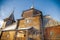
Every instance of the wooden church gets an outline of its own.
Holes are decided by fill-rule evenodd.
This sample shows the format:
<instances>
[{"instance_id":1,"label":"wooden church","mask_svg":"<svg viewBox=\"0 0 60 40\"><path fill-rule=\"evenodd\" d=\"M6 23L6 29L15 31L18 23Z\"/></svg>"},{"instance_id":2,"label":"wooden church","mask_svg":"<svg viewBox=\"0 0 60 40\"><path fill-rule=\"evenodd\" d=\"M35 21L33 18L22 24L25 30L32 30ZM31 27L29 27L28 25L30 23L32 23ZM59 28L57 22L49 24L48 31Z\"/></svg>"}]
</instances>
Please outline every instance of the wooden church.
<instances>
[{"instance_id":1,"label":"wooden church","mask_svg":"<svg viewBox=\"0 0 60 40\"><path fill-rule=\"evenodd\" d=\"M27 10L23 11L22 16L21 14L22 18L21 19L17 19L17 21L15 21L14 17L14 13L13 15L14 11L12 13L8 18L4 19L4 23L2 27L0 40L60 40L60 23L55 21L55 20L52 19L49 15L45 16L43 16L42 11L40 11L32 7L33 8L31 8Z\"/></svg>"}]
</instances>

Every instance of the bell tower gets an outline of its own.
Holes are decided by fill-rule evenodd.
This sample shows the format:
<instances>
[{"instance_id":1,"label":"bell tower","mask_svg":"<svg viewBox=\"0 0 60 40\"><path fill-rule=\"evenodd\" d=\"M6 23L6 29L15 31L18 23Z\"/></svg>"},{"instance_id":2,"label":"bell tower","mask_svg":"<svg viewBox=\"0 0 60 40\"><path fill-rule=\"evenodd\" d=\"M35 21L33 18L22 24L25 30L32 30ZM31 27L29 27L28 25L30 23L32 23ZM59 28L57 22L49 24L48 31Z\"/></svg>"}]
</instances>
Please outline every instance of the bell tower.
<instances>
[{"instance_id":1,"label":"bell tower","mask_svg":"<svg viewBox=\"0 0 60 40\"><path fill-rule=\"evenodd\" d=\"M43 39L42 30L43 32L42 28L43 18L42 12L38 10L33 7L30 8L30 9L23 11L22 16L21 14L22 18L23 19L19 19L19 25L18 29L21 28L25 29L24 28L26 29L30 27L32 27L32 29L31 29L34 34L33 34L33 38L31 36L32 34L29 34L29 38L30 38L38 40L42 40ZM29 32L31 33L31 31Z\"/></svg>"}]
</instances>

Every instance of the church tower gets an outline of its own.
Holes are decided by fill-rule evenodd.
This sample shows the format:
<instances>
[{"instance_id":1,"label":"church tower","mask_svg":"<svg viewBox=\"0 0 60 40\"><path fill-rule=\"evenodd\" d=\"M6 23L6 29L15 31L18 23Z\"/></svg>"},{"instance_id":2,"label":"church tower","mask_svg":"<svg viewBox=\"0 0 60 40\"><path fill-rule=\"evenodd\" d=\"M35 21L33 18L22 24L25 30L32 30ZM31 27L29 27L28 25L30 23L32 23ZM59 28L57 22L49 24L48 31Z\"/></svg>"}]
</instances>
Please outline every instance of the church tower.
<instances>
[{"instance_id":1,"label":"church tower","mask_svg":"<svg viewBox=\"0 0 60 40\"><path fill-rule=\"evenodd\" d=\"M42 40L43 39L42 30L43 17L41 16L43 16L41 11L38 10L32 7L30 9L23 11L22 16L21 14L22 18L23 19L19 19L18 22L19 22L18 29L21 29L25 31L26 30L28 30L28 34L27 35L25 34L23 35L28 36L28 40L31 40L29 39L34 40L32 39L37 40ZM18 33L17 34L18 36ZM32 34L33 34L33 35L32 36ZM26 38L25 37L25 39L26 39Z\"/></svg>"},{"instance_id":2,"label":"church tower","mask_svg":"<svg viewBox=\"0 0 60 40\"><path fill-rule=\"evenodd\" d=\"M8 18L4 19L5 25L5 27L10 25L14 23L15 21L13 12L14 14L14 11L13 11Z\"/></svg>"}]
</instances>

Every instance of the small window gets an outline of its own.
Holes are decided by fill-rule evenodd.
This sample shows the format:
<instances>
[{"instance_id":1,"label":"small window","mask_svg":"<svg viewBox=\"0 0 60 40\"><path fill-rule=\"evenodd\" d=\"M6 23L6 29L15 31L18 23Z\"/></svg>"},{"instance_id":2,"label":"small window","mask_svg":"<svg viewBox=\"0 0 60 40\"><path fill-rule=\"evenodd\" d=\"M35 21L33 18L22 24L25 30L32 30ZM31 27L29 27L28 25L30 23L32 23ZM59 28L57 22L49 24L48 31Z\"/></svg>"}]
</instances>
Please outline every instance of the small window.
<instances>
[{"instance_id":1,"label":"small window","mask_svg":"<svg viewBox=\"0 0 60 40\"><path fill-rule=\"evenodd\" d=\"M56 35L56 40L60 39L60 34L58 35Z\"/></svg>"},{"instance_id":2,"label":"small window","mask_svg":"<svg viewBox=\"0 0 60 40\"><path fill-rule=\"evenodd\" d=\"M9 35L8 33L7 38L11 36Z\"/></svg>"},{"instance_id":3,"label":"small window","mask_svg":"<svg viewBox=\"0 0 60 40\"><path fill-rule=\"evenodd\" d=\"M17 33L17 37L20 37L19 33Z\"/></svg>"},{"instance_id":4,"label":"small window","mask_svg":"<svg viewBox=\"0 0 60 40\"><path fill-rule=\"evenodd\" d=\"M10 24L13 22L9 20L6 22L6 26L10 25Z\"/></svg>"},{"instance_id":5,"label":"small window","mask_svg":"<svg viewBox=\"0 0 60 40\"><path fill-rule=\"evenodd\" d=\"M30 21L31 20L26 20L26 23L29 23Z\"/></svg>"},{"instance_id":6,"label":"small window","mask_svg":"<svg viewBox=\"0 0 60 40\"><path fill-rule=\"evenodd\" d=\"M25 19L25 23L30 23L31 21L31 19Z\"/></svg>"},{"instance_id":7,"label":"small window","mask_svg":"<svg viewBox=\"0 0 60 40\"><path fill-rule=\"evenodd\" d=\"M52 30L50 33L50 35L51 37L54 33Z\"/></svg>"},{"instance_id":8,"label":"small window","mask_svg":"<svg viewBox=\"0 0 60 40\"><path fill-rule=\"evenodd\" d=\"M22 32L24 31L19 32L17 33L17 37L24 37L26 35Z\"/></svg>"}]
</instances>

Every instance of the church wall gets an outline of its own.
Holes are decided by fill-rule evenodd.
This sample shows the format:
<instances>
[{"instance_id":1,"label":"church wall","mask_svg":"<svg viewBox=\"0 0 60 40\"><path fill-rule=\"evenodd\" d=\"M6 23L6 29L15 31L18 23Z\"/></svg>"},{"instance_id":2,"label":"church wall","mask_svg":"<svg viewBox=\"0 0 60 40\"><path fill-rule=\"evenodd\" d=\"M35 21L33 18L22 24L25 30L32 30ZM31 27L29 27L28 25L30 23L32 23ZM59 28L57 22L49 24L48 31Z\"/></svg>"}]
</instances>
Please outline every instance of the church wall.
<instances>
[{"instance_id":1,"label":"church wall","mask_svg":"<svg viewBox=\"0 0 60 40\"><path fill-rule=\"evenodd\" d=\"M60 25L53 27L49 27L45 28L45 40L60 40Z\"/></svg>"},{"instance_id":2,"label":"church wall","mask_svg":"<svg viewBox=\"0 0 60 40\"><path fill-rule=\"evenodd\" d=\"M32 27L33 27L40 30L40 16L36 16L34 17L30 17L23 19L19 20L19 27L21 28Z\"/></svg>"},{"instance_id":3,"label":"church wall","mask_svg":"<svg viewBox=\"0 0 60 40\"><path fill-rule=\"evenodd\" d=\"M22 30L18 31L17 30L16 36L16 40L26 40L26 32Z\"/></svg>"},{"instance_id":4,"label":"church wall","mask_svg":"<svg viewBox=\"0 0 60 40\"><path fill-rule=\"evenodd\" d=\"M42 12L33 8L32 8L30 9L29 9L23 12L22 16L23 18L18 20L18 21L17 25L16 30L8 30L10 31L6 30L6 32L4 29L4 32L2 32L1 40L42 40L41 37L42 39L42 35L39 33L42 32L42 28L41 30L42 26L41 23L42 25L41 21L42 23ZM12 14L9 16L10 17L5 19L6 23L5 26L8 26L15 22L14 17L14 15ZM14 12L15 11L11 12L14 13ZM17 29L18 29L18 30L17 31Z\"/></svg>"},{"instance_id":5,"label":"church wall","mask_svg":"<svg viewBox=\"0 0 60 40\"><path fill-rule=\"evenodd\" d=\"M15 31L4 31L6 32L2 32L1 40L13 40L15 35Z\"/></svg>"},{"instance_id":6,"label":"church wall","mask_svg":"<svg viewBox=\"0 0 60 40\"><path fill-rule=\"evenodd\" d=\"M40 27L41 29L40 25L41 26L40 22L41 24L41 19L39 15L38 16L30 17L23 19L19 20L19 25L18 30L20 28L33 27L40 32ZM41 40L40 37L41 37L40 33L38 33L34 35L29 34L31 35L27 35L33 37L34 40Z\"/></svg>"},{"instance_id":7,"label":"church wall","mask_svg":"<svg viewBox=\"0 0 60 40\"><path fill-rule=\"evenodd\" d=\"M33 10L29 10L29 11L22 12L24 13L23 16L25 18L31 17L33 15L32 11L33 13Z\"/></svg>"}]
</instances>

